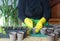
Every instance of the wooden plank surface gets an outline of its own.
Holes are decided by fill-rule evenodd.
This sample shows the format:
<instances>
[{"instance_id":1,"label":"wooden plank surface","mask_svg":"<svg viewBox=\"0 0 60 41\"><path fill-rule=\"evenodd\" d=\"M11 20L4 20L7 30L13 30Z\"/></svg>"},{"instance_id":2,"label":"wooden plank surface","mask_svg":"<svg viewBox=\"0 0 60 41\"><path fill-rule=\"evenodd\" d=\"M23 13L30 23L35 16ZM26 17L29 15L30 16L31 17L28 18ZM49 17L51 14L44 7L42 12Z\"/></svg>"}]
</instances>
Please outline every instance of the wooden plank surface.
<instances>
[{"instance_id":1,"label":"wooden plank surface","mask_svg":"<svg viewBox=\"0 0 60 41\"><path fill-rule=\"evenodd\" d=\"M28 37L22 40L25 41L48 41L48 39L44 37L29 37L31 36ZM8 38L0 38L0 41L10 41L10 39ZM60 41L60 39L57 40Z\"/></svg>"}]
</instances>

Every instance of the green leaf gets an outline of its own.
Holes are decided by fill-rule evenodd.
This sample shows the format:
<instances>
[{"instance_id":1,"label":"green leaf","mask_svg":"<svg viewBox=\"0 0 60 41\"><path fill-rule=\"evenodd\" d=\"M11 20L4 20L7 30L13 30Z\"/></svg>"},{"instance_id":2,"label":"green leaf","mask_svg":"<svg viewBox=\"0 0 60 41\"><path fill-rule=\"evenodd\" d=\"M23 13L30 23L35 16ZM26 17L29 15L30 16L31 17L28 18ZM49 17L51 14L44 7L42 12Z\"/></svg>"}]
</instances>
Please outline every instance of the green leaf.
<instances>
[{"instance_id":1,"label":"green leaf","mask_svg":"<svg viewBox=\"0 0 60 41\"><path fill-rule=\"evenodd\" d=\"M3 27L3 32L1 33L6 34L6 32L4 28Z\"/></svg>"},{"instance_id":2,"label":"green leaf","mask_svg":"<svg viewBox=\"0 0 60 41\"><path fill-rule=\"evenodd\" d=\"M0 28L0 33L4 32L3 31L3 28L1 26Z\"/></svg>"}]
</instances>

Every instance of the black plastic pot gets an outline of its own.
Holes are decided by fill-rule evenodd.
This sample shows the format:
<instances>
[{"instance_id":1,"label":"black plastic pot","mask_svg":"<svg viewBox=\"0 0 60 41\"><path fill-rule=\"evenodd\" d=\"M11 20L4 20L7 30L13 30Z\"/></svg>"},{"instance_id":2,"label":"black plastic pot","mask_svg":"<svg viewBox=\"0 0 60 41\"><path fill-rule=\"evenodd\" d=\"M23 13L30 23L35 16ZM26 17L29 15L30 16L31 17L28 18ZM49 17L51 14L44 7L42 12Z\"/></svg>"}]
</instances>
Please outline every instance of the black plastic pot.
<instances>
[{"instance_id":1,"label":"black plastic pot","mask_svg":"<svg viewBox=\"0 0 60 41\"><path fill-rule=\"evenodd\" d=\"M6 35L0 33L0 38L9 38L9 33L12 32L16 32L23 31L24 33L24 39L27 35L27 32L28 28L26 27L14 27L14 30L13 27L4 27L6 31Z\"/></svg>"},{"instance_id":2,"label":"black plastic pot","mask_svg":"<svg viewBox=\"0 0 60 41\"><path fill-rule=\"evenodd\" d=\"M6 30L6 35L5 35L1 33L0 34L0 38L9 38L9 33L12 32L16 32L23 31L24 33L24 39L27 35L26 34L26 30Z\"/></svg>"}]
</instances>

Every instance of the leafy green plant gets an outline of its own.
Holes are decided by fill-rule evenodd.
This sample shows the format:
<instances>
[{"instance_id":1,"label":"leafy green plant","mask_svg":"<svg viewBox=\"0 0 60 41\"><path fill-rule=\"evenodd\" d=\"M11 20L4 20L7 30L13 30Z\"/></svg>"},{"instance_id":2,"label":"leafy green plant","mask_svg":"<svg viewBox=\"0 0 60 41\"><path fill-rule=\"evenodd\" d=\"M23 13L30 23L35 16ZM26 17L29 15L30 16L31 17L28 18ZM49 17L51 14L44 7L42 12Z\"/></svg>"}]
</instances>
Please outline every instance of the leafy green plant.
<instances>
[{"instance_id":1,"label":"leafy green plant","mask_svg":"<svg viewBox=\"0 0 60 41\"><path fill-rule=\"evenodd\" d=\"M18 12L17 5L16 4L17 0L12 1L14 0L10 0L11 4L9 5L8 6L9 0L1 0L3 4L0 6L0 10L2 11L2 16L6 17L5 18L5 26L13 26L14 27L19 25Z\"/></svg>"}]
</instances>

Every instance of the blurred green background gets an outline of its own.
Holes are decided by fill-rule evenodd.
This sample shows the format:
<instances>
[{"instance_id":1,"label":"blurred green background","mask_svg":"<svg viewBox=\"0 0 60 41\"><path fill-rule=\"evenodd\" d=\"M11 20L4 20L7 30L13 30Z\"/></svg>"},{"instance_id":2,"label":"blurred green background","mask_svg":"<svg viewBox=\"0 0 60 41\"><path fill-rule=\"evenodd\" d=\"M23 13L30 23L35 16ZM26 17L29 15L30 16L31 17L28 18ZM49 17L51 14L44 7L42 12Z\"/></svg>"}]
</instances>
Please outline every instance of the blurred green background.
<instances>
[{"instance_id":1,"label":"blurred green background","mask_svg":"<svg viewBox=\"0 0 60 41\"><path fill-rule=\"evenodd\" d=\"M18 9L17 8L18 0L0 0L0 27L20 27L20 19L18 17Z\"/></svg>"}]
</instances>

